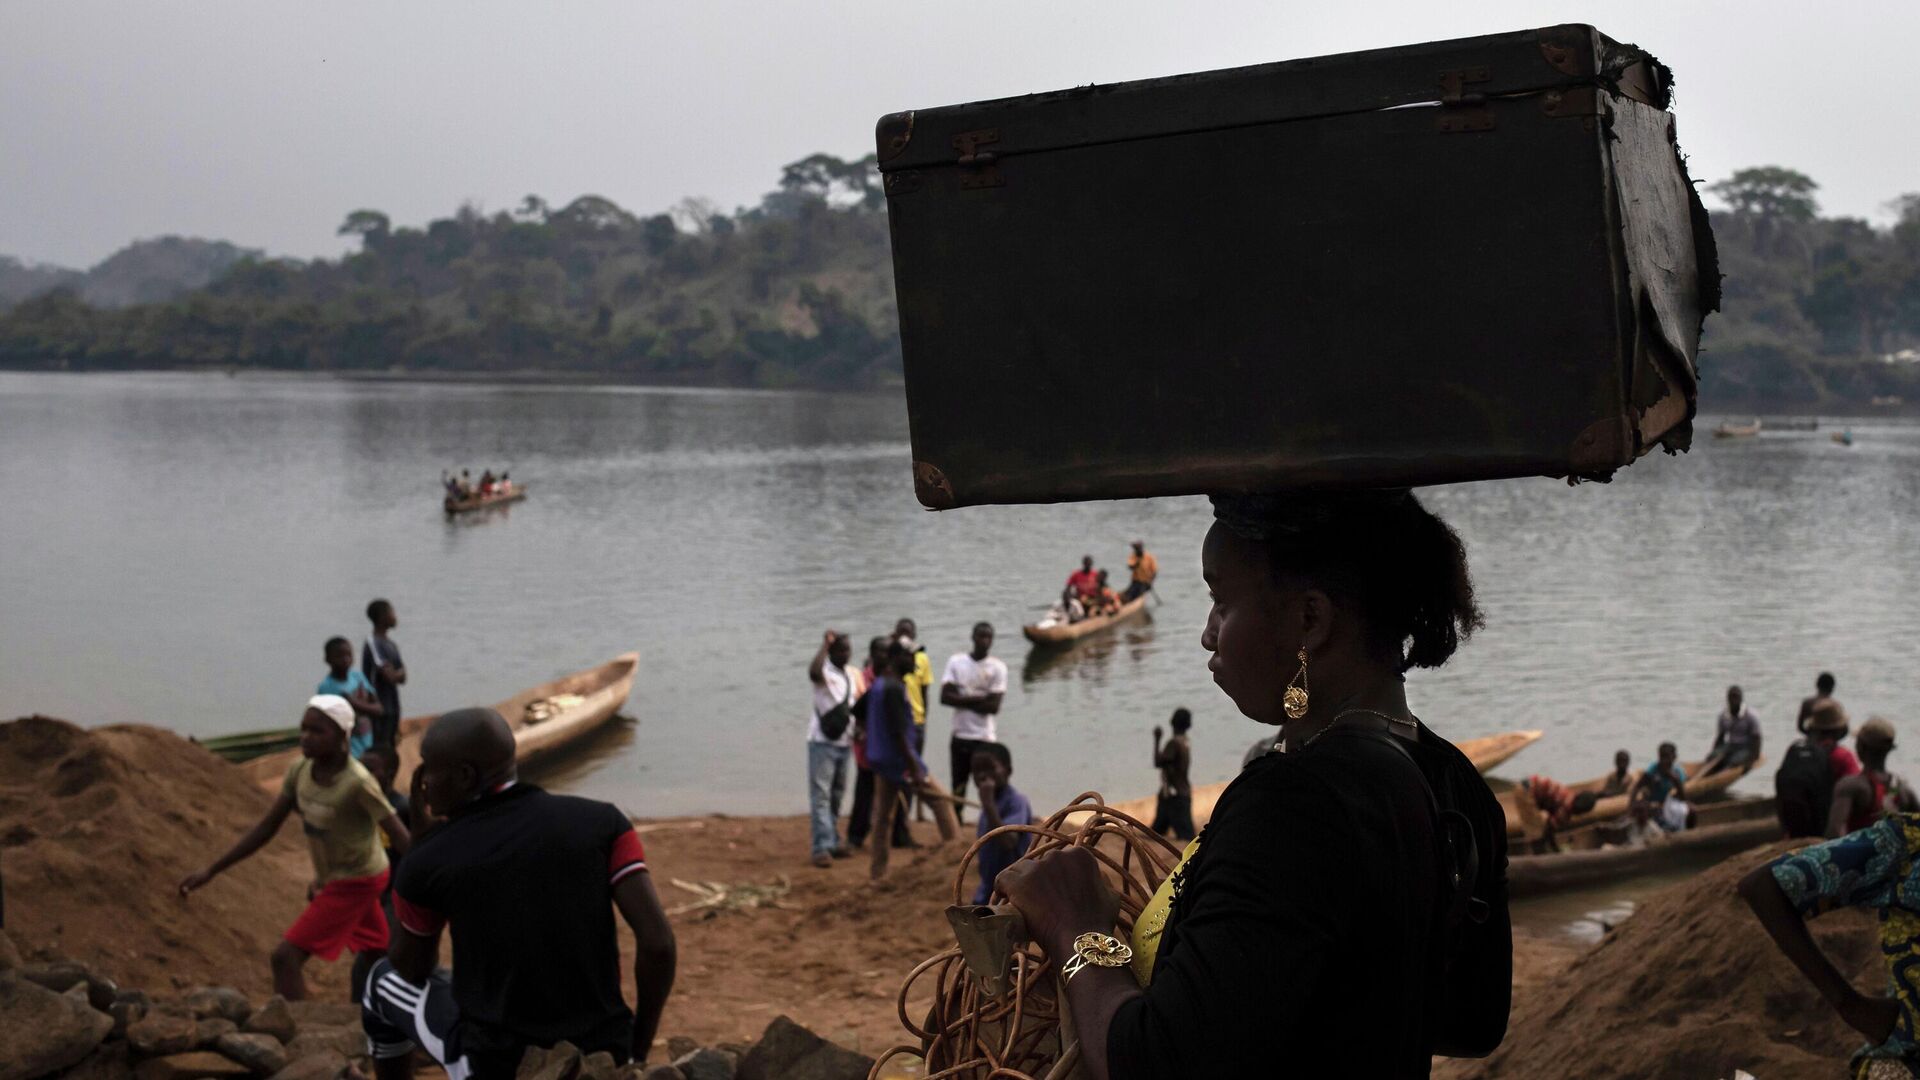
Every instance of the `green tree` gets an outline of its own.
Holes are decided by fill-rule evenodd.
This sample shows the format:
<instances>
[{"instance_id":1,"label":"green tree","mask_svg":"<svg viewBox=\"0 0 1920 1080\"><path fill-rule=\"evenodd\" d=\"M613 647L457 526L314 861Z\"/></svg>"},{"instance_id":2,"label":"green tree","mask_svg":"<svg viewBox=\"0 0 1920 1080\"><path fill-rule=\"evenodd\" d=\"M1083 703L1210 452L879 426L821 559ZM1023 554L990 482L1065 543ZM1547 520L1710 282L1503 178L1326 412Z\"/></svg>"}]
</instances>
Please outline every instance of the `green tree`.
<instances>
[{"instance_id":1,"label":"green tree","mask_svg":"<svg viewBox=\"0 0 1920 1080\"><path fill-rule=\"evenodd\" d=\"M363 250L373 250L382 246L391 233L390 219L385 213L370 209L360 209L349 213L337 231L338 236L359 236Z\"/></svg>"},{"instance_id":2,"label":"green tree","mask_svg":"<svg viewBox=\"0 0 1920 1080\"><path fill-rule=\"evenodd\" d=\"M1708 186L1708 191L1725 201L1736 213L1801 222L1812 220L1817 212L1817 203L1812 195L1819 185L1804 173L1776 166L1741 169L1727 179Z\"/></svg>"}]
</instances>

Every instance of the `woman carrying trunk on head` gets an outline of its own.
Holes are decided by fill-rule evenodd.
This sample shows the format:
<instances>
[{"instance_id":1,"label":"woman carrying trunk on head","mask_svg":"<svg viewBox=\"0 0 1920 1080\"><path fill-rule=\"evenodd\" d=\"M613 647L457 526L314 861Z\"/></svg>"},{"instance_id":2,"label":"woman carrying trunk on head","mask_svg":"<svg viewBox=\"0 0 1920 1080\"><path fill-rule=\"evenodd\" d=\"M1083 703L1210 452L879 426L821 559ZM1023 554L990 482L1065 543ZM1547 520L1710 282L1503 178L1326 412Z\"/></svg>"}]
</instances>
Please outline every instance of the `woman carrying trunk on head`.
<instances>
[{"instance_id":1,"label":"woman carrying trunk on head","mask_svg":"<svg viewBox=\"0 0 1920 1080\"><path fill-rule=\"evenodd\" d=\"M1085 849L1064 849L1011 867L997 885L1022 912L1033 940L1066 977L1064 994L1088 1073L1093 1079L1232 1075L1425 1077L1431 1055L1447 1043L1462 1006L1494 1011L1492 1042L1504 1030L1507 986L1479 995L1455 993L1458 888L1442 878L1459 857L1444 808L1464 786L1438 801L1430 777L1471 776L1473 833L1504 838L1504 823L1463 754L1419 724L1407 705L1401 673L1412 667L1438 667L1480 622L1460 540L1409 493L1402 491L1347 495L1215 497L1216 519L1201 553L1213 604L1201 639L1215 680L1248 718L1279 728L1273 751L1255 759L1223 793L1208 825L1135 923L1128 941L1114 939L1119 903ZM1504 890L1475 909L1485 968L1510 971Z\"/></svg>"}]
</instances>

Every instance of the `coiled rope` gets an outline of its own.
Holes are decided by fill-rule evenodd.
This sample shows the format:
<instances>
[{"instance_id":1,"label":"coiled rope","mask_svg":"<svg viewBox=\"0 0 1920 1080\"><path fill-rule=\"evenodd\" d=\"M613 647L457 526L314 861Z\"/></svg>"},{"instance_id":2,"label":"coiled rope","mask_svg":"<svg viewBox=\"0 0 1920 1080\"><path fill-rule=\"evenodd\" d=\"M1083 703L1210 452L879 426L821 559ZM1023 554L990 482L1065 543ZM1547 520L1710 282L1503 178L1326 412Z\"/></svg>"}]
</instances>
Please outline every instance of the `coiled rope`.
<instances>
[{"instance_id":1,"label":"coiled rope","mask_svg":"<svg viewBox=\"0 0 1920 1080\"><path fill-rule=\"evenodd\" d=\"M878 1058L869 1077L877 1080L893 1058L914 1054L925 1060L924 1080L1054 1080L1071 1072L1078 1057L1077 1046L1063 1031L1053 965L1032 942L1019 941L1012 947L1008 993L995 998L968 967L957 944L921 962L909 973L896 999L896 1012L909 1037L919 1043L893 1046ZM972 894L973 865L983 845L1011 833L1031 833L1033 840L1022 862L1067 847L1086 847L1102 865L1105 879L1120 897L1119 933L1124 939L1160 884L1179 859L1181 849L1132 816L1108 806L1098 793L1087 791L1039 824L1003 826L974 841L962 858L953 883L953 904L966 906ZM933 1004L922 1022L909 1015L908 1002L923 978L933 981ZM1005 902L996 888L989 902Z\"/></svg>"}]
</instances>

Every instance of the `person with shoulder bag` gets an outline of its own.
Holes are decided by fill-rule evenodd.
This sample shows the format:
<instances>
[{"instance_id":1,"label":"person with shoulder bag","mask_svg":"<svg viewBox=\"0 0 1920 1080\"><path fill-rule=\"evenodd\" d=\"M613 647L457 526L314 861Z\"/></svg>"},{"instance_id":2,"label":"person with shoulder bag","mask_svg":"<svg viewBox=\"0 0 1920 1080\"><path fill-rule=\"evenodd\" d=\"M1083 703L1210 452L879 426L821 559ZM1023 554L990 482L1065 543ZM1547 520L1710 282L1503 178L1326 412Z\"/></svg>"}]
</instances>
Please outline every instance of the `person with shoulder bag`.
<instances>
[{"instance_id":1,"label":"person with shoulder bag","mask_svg":"<svg viewBox=\"0 0 1920 1080\"><path fill-rule=\"evenodd\" d=\"M829 867L834 859L845 858L850 852L840 839L838 828L839 811L847 786L851 754L852 703L855 696L854 675L846 668L851 658L851 644L847 635L828 629L807 671L813 687L812 714L807 733L811 860L816 867Z\"/></svg>"}]
</instances>

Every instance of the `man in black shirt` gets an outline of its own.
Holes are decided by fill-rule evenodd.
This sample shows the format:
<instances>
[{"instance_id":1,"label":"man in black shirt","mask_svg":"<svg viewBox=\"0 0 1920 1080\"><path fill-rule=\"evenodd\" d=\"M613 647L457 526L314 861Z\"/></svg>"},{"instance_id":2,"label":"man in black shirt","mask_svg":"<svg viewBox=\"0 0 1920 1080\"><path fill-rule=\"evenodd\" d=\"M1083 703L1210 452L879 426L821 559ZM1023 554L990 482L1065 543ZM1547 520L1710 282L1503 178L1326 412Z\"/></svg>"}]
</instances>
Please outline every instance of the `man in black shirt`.
<instances>
[{"instance_id":1,"label":"man in black shirt","mask_svg":"<svg viewBox=\"0 0 1920 1080\"><path fill-rule=\"evenodd\" d=\"M609 1051L617 1061L644 1062L674 977L674 936L650 881L640 841L624 815L607 803L548 793L515 780L513 734L492 709L465 709L439 717L423 738L415 792L432 814L449 818L424 834L400 869L393 895L398 920L388 958L375 964L363 989L363 1021L380 1080L405 1080L411 1072L407 1054L418 1044L444 1065L450 1080L512 1078L526 1048L569 1041L586 1053ZM636 1009L630 1012L622 997L613 909L618 908L636 936ZM451 981L435 973L442 929L450 925L458 964Z\"/></svg>"}]
</instances>

